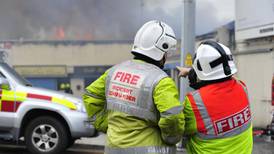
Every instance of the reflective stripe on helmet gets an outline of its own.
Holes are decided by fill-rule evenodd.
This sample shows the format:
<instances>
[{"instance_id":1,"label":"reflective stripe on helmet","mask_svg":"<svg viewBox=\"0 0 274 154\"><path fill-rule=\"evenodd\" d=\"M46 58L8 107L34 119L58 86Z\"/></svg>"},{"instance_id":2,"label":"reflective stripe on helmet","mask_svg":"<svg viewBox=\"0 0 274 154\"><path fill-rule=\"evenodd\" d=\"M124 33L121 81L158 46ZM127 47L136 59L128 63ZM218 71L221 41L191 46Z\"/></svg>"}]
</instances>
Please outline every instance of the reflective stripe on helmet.
<instances>
[{"instance_id":1,"label":"reflective stripe on helmet","mask_svg":"<svg viewBox=\"0 0 274 154\"><path fill-rule=\"evenodd\" d=\"M105 149L105 153L108 154L146 154L150 153L165 154L174 154L176 153L176 149L175 147L161 146L153 146L141 147L125 148L113 148L106 146Z\"/></svg>"}]
</instances>

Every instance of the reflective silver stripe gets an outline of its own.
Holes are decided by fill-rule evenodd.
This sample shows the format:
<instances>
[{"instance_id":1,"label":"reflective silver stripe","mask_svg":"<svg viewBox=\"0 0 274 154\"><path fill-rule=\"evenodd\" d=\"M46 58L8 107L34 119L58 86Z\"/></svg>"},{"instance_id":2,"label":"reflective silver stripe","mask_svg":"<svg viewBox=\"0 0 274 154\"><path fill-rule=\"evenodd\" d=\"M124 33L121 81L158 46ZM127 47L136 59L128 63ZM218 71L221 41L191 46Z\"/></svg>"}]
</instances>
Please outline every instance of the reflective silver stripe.
<instances>
[{"instance_id":1,"label":"reflective silver stripe","mask_svg":"<svg viewBox=\"0 0 274 154\"><path fill-rule=\"evenodd\" d=\"M205 106L200 94L198 90L191 92L193 96L195 102L200 113L204 123L205 127L207 131L207 134L210 134L215 135L214 127L213 126L212 121Z\"/></svg>"},{"instance_id":2,"label":"reflective silver stripe","mask_svg":"<svg viewBox=\"0 0 274 154\"><path fill-rule=\"evenodd\" d=\"M243 85L244 84L240 82L242 81L240 81L236 79L234 79L238 82L237 83L241 85L241 86L244 90L247 95L248 95L248 93L247 88Z\"/></svg>"},{"instance_id":3,"label":"reflective silver stripe","mask_svg":"<svg viewBox=\"0 0 274 154\"><path fill-rule=\"evenodd\" d=\"M91 93L87 90L85 90L85 95L92 97L96 99L106 99L95 94ZM95 121L97 117L95 113L93 116L89 118L90 122L95 122Z\"/></svg>"},{"instance_id":4,"label":"reflective silver stripe","mask_svg":"<svg viewBox=\"0 0 274 154\"><path fill-rule=\"evenodd\" d=\"M153 120L156 123L159 118L159 114L155 106L153 99L153 92L155 87L161 79L167 77L167 74L159 68L151 64L135 62L136 61L126 61L126 62L116 65L112 68L110 70L106 79L106 89L107 109L117 111L123 112L131 115L145 119ZM138 83L139 87L133 87L129 85L125 85L121 84L116 81L112 80L113 76L119 71L126 72L133 74L136 74L142 77L141 83ZM132 103L122 99L109 95L109 91L113 91L112 85L117 85L127 89L132 89L134 97L136 101Z\"/></svg>"},{"instance_id":5,"label":"reflective silver stripe","mask_svg":"<svg viewBox=\"0 0 274 154\"><path fill-rule=\"evenodd\" d=\"M110 68L108 74L106 78L105 85L105 94L107 94L109 89L110 83L111 78L115 70L118 65L113 66L111 69Z\"/></svg>"},{"instance_id":6,"label":"reflective silver stripe","mask_svg":"<svg viewBox=\"0 0 274 154\"><path fill-rule=\"evenodd\" d=\"M244 84L240 82L242 81L240 81L236 79L234 79L238 82L237 83L241 85L245 92L248 99L248 102L250 102L250 97L249 99L248 91L246 87L247 86L242 85Z\"/></svg>"},{"instance_id":7,"label":"reflective silver stripe","mask_svg":"<svg viewBox=\"0 0 274 154\"><path fill-rule=\"evenodd\" d=\"M211 139L222 138L235 136L240 134L248 129L251 125L251 120L249 120L249 122L244 124L240 127L239 127L232 131L221 134L215 135L208 134L206 135L202 133L197 133L197 136L202 139Z\"/></svg>"},{"instance_id":8,"label":"reflective silver stripe","mask_svg":"<svg viewBox=\"0 0 274 154\"><path fill-rule=\"evenodd\" d=\"M127 148L113 148L106 146L105 149L105 154L176 154L176 148L174 147L156 146L141 147Z\"/></svg>"},{"instance_id":9,"label":"reflective silver stripe","mask_svg":"<svg viewBox=\"0 0 274 154\"><path fill-rule=\"evenodd\" d=\"M183 106L177 106L175 107L174 107L161 113L160 112L161 117L165 117L178 114L181 112L182 112L183 108Z\"/></svg>"},{"instance_id":10,"label":"reflective silver stripe","mask_svg":"<svg viewBox=\"0 0 274 154\"><path fill-rule=\"evenodd\" d=\"M112 103L108 102L107 105L107 109L110 110L123 112L128 114L131 115L145 119L151 120L155 122L156 122L157 118L155 115L157 113L151 112L148 110L140 108L139 107L127 104L125 104L118 102Z\"/></svg>"},{"instance_id":11,"label":"reflective silver stripe","mask_svg":"<svg viewBox=\"0 0 274 154\"><path fill-rule=\"evenodd\" d=\"M200 113L206 128L207 132L207 134L206 134L199 132L197 134L198 137L204 139L209 139L222 138L234 136L239 134L243 132L248 129L251 125L251 120L250 120L246 123L245 123L240 127L234 129L234 130L220 134L217 134L216 136L214 129L213 124L209 115L204 104L204 103L198 90L193 92L192 93L193 97L198 109Z\"/></svg>"},{"instance_id":12,"label":"reflective silver stripe","mask_svg":"<svg viewBox=\"0 0 274 154\"><path fill-rule=\"evenodd\" d=\"M88 92L90 91L85 90L85 94L91 97L98 99L104 99L104 98L93 93Z\"/></svg>"}]
</instances>

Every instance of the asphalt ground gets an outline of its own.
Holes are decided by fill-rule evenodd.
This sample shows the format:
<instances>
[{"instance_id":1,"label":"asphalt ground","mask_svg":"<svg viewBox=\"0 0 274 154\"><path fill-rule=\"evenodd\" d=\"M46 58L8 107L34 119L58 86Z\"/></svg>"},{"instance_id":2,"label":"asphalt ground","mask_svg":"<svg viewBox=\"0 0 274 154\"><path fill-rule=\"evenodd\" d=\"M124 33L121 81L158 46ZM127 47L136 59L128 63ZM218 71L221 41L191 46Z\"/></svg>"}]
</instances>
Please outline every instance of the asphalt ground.
<instances>
[{"instance_id":1,"label":"asphalt ground","mask_svg":"<svg viewBox=\"0 0 274 154\"><path fill-rule=\"evenodd\" d=\"M103 154L104 146L100 145L95 145L79 144L76 144L69 149L65 152L61 154ZM262 137L254 137L254 143L253 150L252 154L274 154L274 142L265 142L265 138L264 136ZM0 144L0 154L30 154L27 150L25 146L21 145L20 146L14 145ZM177 152L177 154L186 154L185 150L181 151L183 152Z\"/></svg>"},{"instance_id":2,"label":"asphalt ground","mask_svg":"<svg viewBox=\"0 0 274 154\"><path fill-rule=\"evenodd\" d=\"M76 144L61 154L103 154L104 152L104 148L103 146L91 145L86 145ZM0 154L31 154L26 148L24 145L16 145L0 144Z\"/></svg>"},{"instance_id":3,"label":"asphalt ground","mask_svg":"<svg viewBox=\"0 0 274 154\"><path fill-rule=\"evenodd\" d=\"M274 144L273 140L272 142L265 142L265 138L264 136L262 137L254 137L253 153L254 154L274 154Z\"/></svg>"},{"instance_id":4,"label":"asphalt ground","mask_svg":"<svg viewBox=\"0 0 274 154\"><path fill-rule=\"evenodd\" d=\"M252 154L274 154L274 141L270 142L266 142L265 136L262 136L258 137L254 136L254 141ZM186 154L186 151L184 150L181 152L177 152L177 154Z\"/></svg>"}]
</instances>

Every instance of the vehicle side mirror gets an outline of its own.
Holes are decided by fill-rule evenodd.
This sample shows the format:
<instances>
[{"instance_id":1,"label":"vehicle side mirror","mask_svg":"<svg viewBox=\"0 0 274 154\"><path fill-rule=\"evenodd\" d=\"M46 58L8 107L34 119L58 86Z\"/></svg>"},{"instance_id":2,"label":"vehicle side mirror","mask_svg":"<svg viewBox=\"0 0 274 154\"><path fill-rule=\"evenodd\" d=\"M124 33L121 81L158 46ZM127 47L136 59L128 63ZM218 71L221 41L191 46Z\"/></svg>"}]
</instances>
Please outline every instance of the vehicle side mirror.
<instances>
[{"instance_id":1,"label":"vehicle side mirror","mask_svg":"<svg viewBox=\"0 0 274 154\"><path fill-rule=\"evenodd\" d=\"M0 89L9 90L10 90L10 86L8 80L4 78L0 78Z\"/></svg>"}]
</instances>

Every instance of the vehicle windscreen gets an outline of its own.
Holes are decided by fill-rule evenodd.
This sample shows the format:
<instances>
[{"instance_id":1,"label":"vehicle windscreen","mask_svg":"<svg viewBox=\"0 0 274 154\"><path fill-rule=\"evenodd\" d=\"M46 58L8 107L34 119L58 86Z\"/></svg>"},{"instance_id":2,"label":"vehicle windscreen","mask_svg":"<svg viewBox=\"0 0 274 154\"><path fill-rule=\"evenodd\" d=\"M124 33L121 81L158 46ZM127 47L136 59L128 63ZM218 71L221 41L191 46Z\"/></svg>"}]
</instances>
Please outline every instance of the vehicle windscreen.
<instances>
[{"instance_id":1,"label":"vehicle windscreen","mask_svg":"<svg viewBox=\"0 0 274 154\"><path fill-rule=\"evenodd\" d=\"M7 64L5 63L0 63L1 67L3 67L16 81L17 82L20 84L27 86L32 86L28 81L21 76L12 68Z\"/></svg>"}]
</instances>

